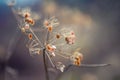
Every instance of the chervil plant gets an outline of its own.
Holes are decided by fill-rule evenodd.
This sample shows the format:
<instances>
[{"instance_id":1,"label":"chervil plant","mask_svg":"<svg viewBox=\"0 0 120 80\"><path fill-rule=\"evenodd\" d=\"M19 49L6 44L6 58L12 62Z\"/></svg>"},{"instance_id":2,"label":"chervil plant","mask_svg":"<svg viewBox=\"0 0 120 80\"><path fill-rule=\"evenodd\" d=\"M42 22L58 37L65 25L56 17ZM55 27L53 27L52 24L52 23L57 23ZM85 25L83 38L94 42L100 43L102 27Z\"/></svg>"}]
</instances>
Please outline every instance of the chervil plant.
<instances>
[{"instance_id":1,"label":"chervil plant","mask_svg":"<svg viewBox=\"0 0 120 80\"><path fill-rule=\"evenodd\" d=\"M14 8L15 1L13 0L13 1L8 3L8 4L11 8L18 22L18 26L21 31L25 36L26 34L26 38L28 38L28 43L26 43L26 47L28 48L30 55L43 55L43 59L46 73L46 78L47 80L49 79L48 74L48 67L46 61L46 59L50 59L49 60L53 68L60 70L62 72L67 71L70 66L83 67L100 67L109 65L107 64L83 64L81 63L83 59L83 55L84 54L80 53L80 48L78 48L72 53L65 52L63 49L65 47L69 48L70 47L75 43L77 38L76 39L76 34L73 29L67 28L60 28L61 27L59 22L57 18L54 16L44 19L40 24L42 25L38 26L36 24L39 20L39 15L35 14L37 13L32 12L30 8L26 8L22 9L21 8L17 9ZM70 61L70 63L69 65L63 64L64 63L60 61L58 62L53 59L55 57L56 57L59 56L65 59ZM44 32L44 33L40 33L36 34L34 30L35 30L36 27L39 31L40 32ZM57 28L59 28L60 29L58 31ZM38 36L41 35L42 34L42 36ZM42 38L44 39L41 39Z\"/></svg>"}]
</instances>

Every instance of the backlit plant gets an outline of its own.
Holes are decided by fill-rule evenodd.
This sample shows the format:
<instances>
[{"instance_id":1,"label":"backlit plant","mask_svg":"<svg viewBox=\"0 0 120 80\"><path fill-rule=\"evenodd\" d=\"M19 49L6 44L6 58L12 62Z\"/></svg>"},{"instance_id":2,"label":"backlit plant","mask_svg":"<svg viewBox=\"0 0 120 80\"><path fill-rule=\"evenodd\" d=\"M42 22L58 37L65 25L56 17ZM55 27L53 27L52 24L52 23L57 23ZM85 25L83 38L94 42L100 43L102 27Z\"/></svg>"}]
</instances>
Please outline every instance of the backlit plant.
<instances>
[{"instance_id":1,"label":"backlit plant","mask_svg":"<svg viewBox=\"0 0 120 80\"><path fill-rule=\"evenodd\" d=\"M54 16L44 19L41 24L40 27L37 27L36 24L37 23L39 19L39 15L35 14L37 13L32 12L30 8L18 9L16 9L13 7L15 3L15 1L13 0L7 4L11 7L11 8L18 22L18 26L21 31L25 36L26 34L26 38L28 38L28 43L26 43L26 47L28 48L30 55L43 55L43 59L46 73L46 76L47 80L49 79L48 76L48 70L47 66L46 59L50 59L49 60L53 68L55 68L63 72L71 66L84 67L97 67L106 66L109 64L81 64L81 63L83 59L83 55L84 54L80 53L80 48L77 48L74 52L69 54L69 53L64 51L63 48L65 47L69 48L70 47L75 43L77 38L76 37L76 33L72 29L64 27L66 28L63 28L63 26L60 30L59 26L60 28L60 24L57 18ZM57 62L52 58L59 56L65 59L70 61L70 64L66 66L63 62ZM42 35L43 36L39 38L37 34L34 31L35 28L39 29L39 32L44 32L46 33L41 33ZM40 38L44 38L42 42ZM56 29L59 28L59 30Z\"/></svg>"}]
</instances>

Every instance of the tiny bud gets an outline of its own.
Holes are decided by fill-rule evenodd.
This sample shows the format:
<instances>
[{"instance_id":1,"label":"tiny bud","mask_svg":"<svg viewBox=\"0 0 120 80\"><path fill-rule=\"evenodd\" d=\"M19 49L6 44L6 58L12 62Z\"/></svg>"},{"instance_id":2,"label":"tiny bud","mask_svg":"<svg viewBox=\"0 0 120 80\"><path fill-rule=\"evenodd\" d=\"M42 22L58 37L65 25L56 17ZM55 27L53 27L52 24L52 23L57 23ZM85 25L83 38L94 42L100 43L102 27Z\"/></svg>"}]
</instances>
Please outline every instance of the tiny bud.
<instances>
[{"instance_id":1,"label":"tiny bud","mask_svg":"<svg viewBox=\"0 0 120 80\"><path fill-rule=\"evenodd\" d=\"M21 28L21 31L24 32L25 32L25 28Z\"/></svg>"}]
</instances>

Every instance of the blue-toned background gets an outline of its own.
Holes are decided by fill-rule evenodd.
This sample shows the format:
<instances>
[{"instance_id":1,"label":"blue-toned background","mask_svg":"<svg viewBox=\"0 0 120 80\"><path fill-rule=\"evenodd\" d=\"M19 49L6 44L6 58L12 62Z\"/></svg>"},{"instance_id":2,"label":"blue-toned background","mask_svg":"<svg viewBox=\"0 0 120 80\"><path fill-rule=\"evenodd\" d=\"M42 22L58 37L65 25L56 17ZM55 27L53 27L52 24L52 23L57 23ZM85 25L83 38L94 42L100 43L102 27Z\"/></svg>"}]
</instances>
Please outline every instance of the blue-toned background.
<instances>
[{"instance_id":1,"label":"blue-toned background","mask_svg":"<svg viewBox=\"0 0 120 80\"><path fill-rule=\"evenodd\" d=\"M51 75L51 80L53 80L56 76L57 80L120 80L120 62L119 64L120 58L120 1L118 0L65 0L34 0L17 0L17 4L16 7L26 7L30 6L33 10L44 16L48 14L53 15L57 15L60 20L61 24L67 25L69 24L73 24L78 37L77 46L79 46L82 48L81 52L83 53L84 57L83 63L87 63L91 64L98 63L108 63L112 64L111 66L102 68L72 68L67 72L57 75L55 74ZM38 56L32 57L28 54L28 50L25 46L26 41L26 37L20 33L19 29L17 27L17 22L10 8L6 4L6 0L0 0L0 66L0 80L45 80L44 77L44 67L42 61L42 55ZM10 56L6 54L8 54L8 53L13 55Z\"/></svg>"}]
</instances>

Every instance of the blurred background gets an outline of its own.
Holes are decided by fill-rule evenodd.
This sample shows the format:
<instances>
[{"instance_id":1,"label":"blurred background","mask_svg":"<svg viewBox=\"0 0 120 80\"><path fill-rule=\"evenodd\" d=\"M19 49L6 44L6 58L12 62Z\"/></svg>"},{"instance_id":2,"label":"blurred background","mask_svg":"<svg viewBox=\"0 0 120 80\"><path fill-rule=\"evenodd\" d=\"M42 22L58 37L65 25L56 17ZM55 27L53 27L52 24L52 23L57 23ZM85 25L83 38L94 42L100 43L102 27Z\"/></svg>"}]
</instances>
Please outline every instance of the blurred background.
<instances>
[{"instance_id":1,"label":"blurred background","mask_svg":"<svg viewBox=\"0 0 120 80\"><path fill-rule=\"evenodd\" d=\"M77 36L77 40L76 43L73 48L80 47L81 49L81 53L83 53L84 57L84 59L82 63L86 64L95 64L108 63L112 65L108 67L94 68L77 68L71 67L67 72L54 74L54 73L50 74L50 79L52 80L56 79L57 80L120 80L120 48L120 35L119 37L120 31L120 1L118 0L67 0L61 1L63 0L17 0L16 7L30 7L31 9L39 14L41 19L45 17L52 16L57 16L60 22L60 23L63 27L70 28L74 29ZM0 80L45 80L44 73L44 68L42 59L42 55L32 57L30 56L27 48L26 47L26 43L27 41L26 36L23 35L18 28L17 24L17 20L15 19L14 15L11 10L6 4L7 0L0 0Z\"/></svg>"}]
</instances>

